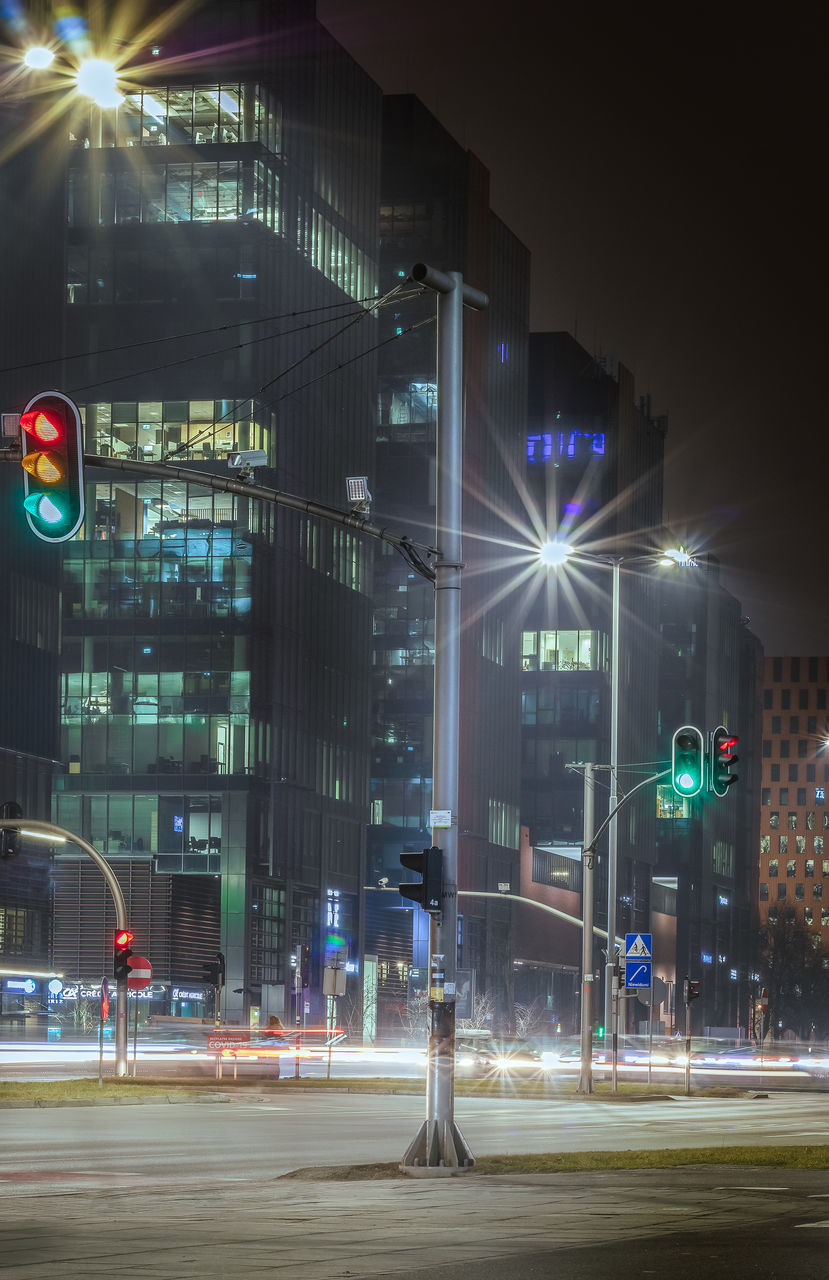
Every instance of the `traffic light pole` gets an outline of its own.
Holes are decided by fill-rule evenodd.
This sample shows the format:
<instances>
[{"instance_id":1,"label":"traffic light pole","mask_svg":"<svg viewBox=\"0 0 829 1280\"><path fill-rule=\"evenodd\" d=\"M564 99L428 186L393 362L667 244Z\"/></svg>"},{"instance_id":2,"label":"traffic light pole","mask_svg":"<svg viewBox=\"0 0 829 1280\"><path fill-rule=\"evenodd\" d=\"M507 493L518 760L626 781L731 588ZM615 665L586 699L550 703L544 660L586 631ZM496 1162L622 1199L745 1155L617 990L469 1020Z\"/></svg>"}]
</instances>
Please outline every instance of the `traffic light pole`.
<instances>
[{"instance_id":1,"label":"traffic light pole","mask_svg":"<svg viewBox=\"0 0 829 1280\"><path fill-rule=\"evenodd\" d=\"M125 902L120 885L110 865L95 847L82 837L55 824L34 819L20 818L13 820L0 818L0 829L16 829L30 831L37 835L52 836L59 840L74 844L90 857L104 876L113 898L115 909L117 930L127 930L127 915ZM126 977L116 978L115 1069L116 1076L123 1077L127 1075L128 1041L128 990Z\"/></svg>"},{"instance_id":2,"label":"traffic light pole","mask_svg":"<svg viewBox=\"0 0 829 1280\"><path fill-rule=\"evenodd\" d=\"M473 1156L454 1121L455 1015L457 952L458 809L463 467L463 306L484 310L488 305L488 296L464 284L460 272L442 273L422 263L412 267L412 278L437 293L438 361L438 411L436 525L440 551L435 563L435 631L433 785L432 807L451 813L451 826L440 831L443 860L442 913L430 922L429 1031L426 1094L426 1118L402 1159L402 1172L427 1175L446 1174L475 1165Z\"/></svg>"}]
</instances>

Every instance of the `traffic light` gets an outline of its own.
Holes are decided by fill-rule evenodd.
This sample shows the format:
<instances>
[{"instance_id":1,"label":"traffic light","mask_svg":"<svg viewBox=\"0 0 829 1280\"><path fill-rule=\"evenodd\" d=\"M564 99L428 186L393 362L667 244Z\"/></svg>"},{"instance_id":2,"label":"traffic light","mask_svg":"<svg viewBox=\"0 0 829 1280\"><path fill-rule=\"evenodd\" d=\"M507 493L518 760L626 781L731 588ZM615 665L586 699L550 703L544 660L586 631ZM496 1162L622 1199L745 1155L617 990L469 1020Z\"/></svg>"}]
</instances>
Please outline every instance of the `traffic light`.
<instances>
[{"instance_id":1,"label":"traffic light","mask_svg":"<svg viewBox=\"0 0 829 1280\"><path fill-rule=\"evenodd\" d=\"M23 455L21 464L24 470L24 508L29 526L39 539L53 543L65 541L79 529L84 517L83 454L82 429L79 412L75 404L59 391L38 393L29 403L20 418Z\"/></svg>"},{"instance_id":2,"label":"traffic light","mask_svg":"<svg viewBox=\"0 0 829 1280\"><path fill-rule=\"evenodd\" d=\"M126 979L130 972L128 961L132 954L131 944L134 938L133 933L127 930L117 930L114 937L114 976L116 980Z\"/></svg>"},{"instance_id":3,"label":"traffic light","mask_svg":"<svg viewBox=\"0 0 829 1280\"><path fill-rule=\"evenodd\" d=\"M225 972L225 959L223 953L217 951L215 960L208 962L202 962L203 977L202 979L205 984L218 988L224 986Z\"/></svg>"},{"instance_id":4,"label":"traffic light","mask_svg":"<svg viewBox=\"0 0 829 1280\"><path fill-rule=\"evenodd\" d=\"M683 986L684 1003L689 1006L691 1002L700 996L700 982L697 980L692 980L685 978Z\"/></svg>"},{"instance_id":5,"label":"traffic light","mask_svg":"<svg viewBox=\"0 0 829 1280\"><path fill-rule=\"evenodd\" d=\"M400 883L399 888L400 895L417 903L426 911L433 914L442 911L443 854L441 849L433 846L418 853L405 853L400 855L401 864L406 868L420 875L423 880L419 883Z\"/></svg>"},{"instance_id":6,"label":"traffic light","mask_svg":"<svg viewBox=\"0 0 829 1280\"><path fill-rule=\"evenodd\" d=\"M738 780L738 775L731 772L731 767L739 761L736 751L740 737L731 734L724 726L720 725L710 733L709 788L717 797L725 796L729 787Z\"/></svg>"},{"instance_id":7,"label":"traffic light","mask_svg":"<svg viewBox=\"0 0 829 1280\"><path fill-rule=\"evenodd\" d=\"M6 859L16 856L19 851L18 846L19 831L11 829L2 829L0 833L0 859ZM23 808L16 802L8 801L0 804L0 817L7 819L23 818Z\"/></svg>"},{"instance_id":8,"label":"traffic light","mask_svg":"<svg viewBox=\"0 0 829 1280\"><path fill-rule=\"evenodd\" d=\"M311 983L311 951L310 944L307 943L300 946L298 955L301 983L303 988L309 987Z\"/></svg>"},{"instance_id":9,"label":"traffic light","mask_svg":"<svg viewBox=\"0 0 829 1280\"><path fill-rule=\"evenodd\" d=\"M672 745L671 783L676 794L689 798L698 794L702 789L704 777L704 762L705 756L703 736L699 729L691 725L686 725L676 730L673 736Z\"/></svg>"}]
</instances>

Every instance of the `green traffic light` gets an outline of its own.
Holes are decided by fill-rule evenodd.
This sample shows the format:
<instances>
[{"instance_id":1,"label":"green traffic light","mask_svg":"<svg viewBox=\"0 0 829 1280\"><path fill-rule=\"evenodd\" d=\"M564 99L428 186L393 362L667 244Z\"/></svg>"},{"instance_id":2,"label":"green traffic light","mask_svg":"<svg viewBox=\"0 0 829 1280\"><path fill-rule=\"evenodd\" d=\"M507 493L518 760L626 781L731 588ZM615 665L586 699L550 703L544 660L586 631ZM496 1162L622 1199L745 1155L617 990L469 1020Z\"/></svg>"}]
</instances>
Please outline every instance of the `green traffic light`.
<instances>
[{"instance_id":1,"label":"green traffic light","mask_svg":"<svg viewBox=\"0 0 829 1280\"><path fill-rule=\"evenodd\" d=\"M31 494L24 499L24 508L36 519L53 528L63 522L66 518L66 513L61 504L51 495L42 494Z\"/></svg>"},{"instance_id":2,"label":"green traffic light","mask_svg":"<svg viewBox=\"0 0 829 1280\"><path fill-rule=\"evenodd\" d=\"M672 742L671 781L674 792L684 798L690 798L698 794L702 789L705 764L704 742L702 733L695 725L685 725L675 731Z\"/></svg>"}]
</instances>

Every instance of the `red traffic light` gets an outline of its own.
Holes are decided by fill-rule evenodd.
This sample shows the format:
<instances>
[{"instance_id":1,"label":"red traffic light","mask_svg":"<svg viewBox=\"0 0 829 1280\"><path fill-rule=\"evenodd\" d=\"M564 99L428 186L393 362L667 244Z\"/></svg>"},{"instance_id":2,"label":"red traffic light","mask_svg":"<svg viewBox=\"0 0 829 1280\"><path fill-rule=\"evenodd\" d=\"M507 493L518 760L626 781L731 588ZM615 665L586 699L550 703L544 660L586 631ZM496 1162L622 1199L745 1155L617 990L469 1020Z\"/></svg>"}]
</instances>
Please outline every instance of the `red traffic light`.
<instances>
[{"instance_id":1,"label":"red traffic light","mask_svg":"<svg viewBox=\"0 0 829 1280\"><path fill-rule=\"evenodd\" d=\"M132 955L131 944L134 938L133 932L126 930L119 930L115 932L114 941L113 974L116 980L121 982L129 977L129 960Z\"/></svg>"},{"instance_id":2,"label":"red traffic light","mask_svg":"<svg viewBox=\"0 0 829 1280\"><path fill-rule=\"evenodd\" d=\"M39 444L52 445L64 439L66 432L62 417L53 410L42 408L35 408L21 415L20 422L21 429L34 437Z\"/></svg>"},{"instance_id":3,"label":"red traffic light","mask_svg":"<svg viewBox=\"0 0 829 1280\"><path fill-rule=\"evenodd\" d=\"M736 750L739 744L739 737L730 732L721 724L710 733L709 788L712 793L721 798L727 794L728 790L738 779L736 774L730 771L739 759Z\"/></svg>"}]
</instances>

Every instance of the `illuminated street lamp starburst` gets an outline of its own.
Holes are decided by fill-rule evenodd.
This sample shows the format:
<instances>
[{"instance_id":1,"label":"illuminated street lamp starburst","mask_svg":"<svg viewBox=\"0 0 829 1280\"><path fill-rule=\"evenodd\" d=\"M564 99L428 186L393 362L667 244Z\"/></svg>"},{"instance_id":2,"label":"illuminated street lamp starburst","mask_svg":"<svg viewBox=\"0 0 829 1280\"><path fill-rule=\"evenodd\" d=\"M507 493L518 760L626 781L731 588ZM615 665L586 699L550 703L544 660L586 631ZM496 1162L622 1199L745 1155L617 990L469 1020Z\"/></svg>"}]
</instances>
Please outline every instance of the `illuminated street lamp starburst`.
<instances>
[{"instance_id":1,"label":"illuminated street lamp starburst","mask_svg":"<svg viewBox=\"0 0 829 1280\"><path fill-rule=\"evenodd\" d=\"M54 54L52 50L46 47L39 46L29 48L24 55L23 60L24 65L29 68L35 70L42 70L48 68L54 60Z\"/></svg>"},{"instance_id":2,"label":"illuminated street lamp starburst","mask_svg":"<svg viewBox=\"0 0 829 1280\"><path fill-rule=\"evenodd\" d=\"M105 109L117 107L124 99L117 89L117 77L115 67L103 59L96 59L85 60L79 67L76 80L78 92L91 99L98 106Z\"/></svg>"}]
</instances>

